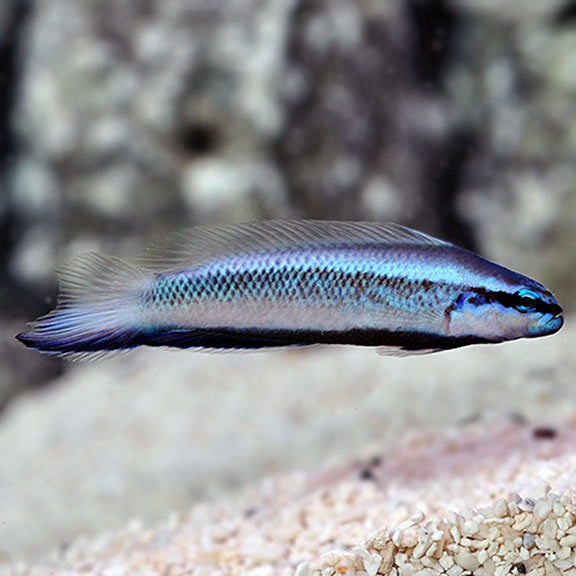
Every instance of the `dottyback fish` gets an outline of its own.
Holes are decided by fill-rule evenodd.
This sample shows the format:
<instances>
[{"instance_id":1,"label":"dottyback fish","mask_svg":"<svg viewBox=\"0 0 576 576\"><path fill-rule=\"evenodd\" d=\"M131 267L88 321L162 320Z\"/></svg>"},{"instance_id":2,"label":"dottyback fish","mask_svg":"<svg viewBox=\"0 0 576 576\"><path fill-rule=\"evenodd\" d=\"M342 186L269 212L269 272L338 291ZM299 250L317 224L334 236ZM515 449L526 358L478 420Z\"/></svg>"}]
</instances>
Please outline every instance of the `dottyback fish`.
<instances>
[{"instance_id":1,"label":"dottyback fish","mask_svg":"<svg viewBox=\"0 0 576 576\"><path fill-rule=\"evenodd\" d=\"M73 259L61 271L61 289L56 308L17 337L22 343L41 352L72 357L84 357L146 345L182 348L252 349L321 344L345 344L377 347L384 354L404 355L433 352L479 343L494 343L557 333L563 324L562 309L552 294L540 283L451 244L396 224L313 221L265 221L227 226L199 227L176 233L148 248L132 265L119 259L91 253Z\"/></svg>"}]
</instances>

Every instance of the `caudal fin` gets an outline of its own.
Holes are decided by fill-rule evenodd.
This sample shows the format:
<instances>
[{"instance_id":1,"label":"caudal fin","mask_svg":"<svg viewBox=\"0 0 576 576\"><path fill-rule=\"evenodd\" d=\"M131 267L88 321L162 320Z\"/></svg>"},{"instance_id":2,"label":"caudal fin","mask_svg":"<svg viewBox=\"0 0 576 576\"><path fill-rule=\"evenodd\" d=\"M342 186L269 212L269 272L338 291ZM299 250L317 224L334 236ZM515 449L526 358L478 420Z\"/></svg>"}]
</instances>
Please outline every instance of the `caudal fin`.
<instances>
[{"instance_id":1,"label":"caudal fin","mask_svg":"<svg viewBox=\"0 0 576 576\"><path fill-rule=\"evenodd\" d=\"M138 345L135 327L138 301L137 297L148 278L144 271L117 258L90 253L75 258L64 266L60 273L60 291L56 308L30 325L30 329L16 336L24 345L44 353L75 358L87 358L104 354L111 351L128 350Z\"/></svg>"}]
</instances>

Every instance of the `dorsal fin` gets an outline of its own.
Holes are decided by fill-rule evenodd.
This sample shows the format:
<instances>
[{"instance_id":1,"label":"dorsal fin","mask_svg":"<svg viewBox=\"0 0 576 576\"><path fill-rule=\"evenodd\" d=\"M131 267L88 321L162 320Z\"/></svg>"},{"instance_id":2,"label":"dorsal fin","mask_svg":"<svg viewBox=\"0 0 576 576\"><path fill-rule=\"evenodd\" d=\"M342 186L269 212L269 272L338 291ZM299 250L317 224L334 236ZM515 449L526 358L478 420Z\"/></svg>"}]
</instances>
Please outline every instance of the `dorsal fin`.
<instances>
[{"instance_id":1,"label":"dorsal fin","mask_svg":"<svg viewBox=\"0 0 576 576\"><path fill-rule=\"evenodd\" d=\"M223 256L311 248L321 248L337 246L358 246L370 244L397 245L401 244L446 246L447 243L417 231L392 223L323 221L309 220L270 220L257 222L217 226L201 226L180 231L154 243L143 252L135 261L138 266L157 272L164 272L193 267Z\"/></svg>"}]
</instances>

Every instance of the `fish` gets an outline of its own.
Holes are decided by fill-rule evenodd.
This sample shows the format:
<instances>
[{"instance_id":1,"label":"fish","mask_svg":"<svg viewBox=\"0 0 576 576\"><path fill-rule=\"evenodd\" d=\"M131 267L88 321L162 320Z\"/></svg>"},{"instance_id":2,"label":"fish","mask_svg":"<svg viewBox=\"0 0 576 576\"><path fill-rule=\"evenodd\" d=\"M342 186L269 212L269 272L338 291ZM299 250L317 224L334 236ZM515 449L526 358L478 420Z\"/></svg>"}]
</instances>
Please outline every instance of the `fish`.
<instances>
[{"instance_id":1,"label":"fish","mask_svg":"<svg viewBox=\"0 0 576 576\"><path fill-rule=\"evenodd\" d=\"M30 325L29 330L15 336L25 345L40 352L71 358L91 358L144 346L186 349L249 350L329 344L376 347L381 354L400 356L431 353L474 344L494 343L555 334L563 325L562 308L551 292L538 282L448 242L394 223L300 220L273 220L231 225L195 227L169 235L144 250L133 263L95 253L82 254L68 262L60 272L60 291L55 309Z\"/></svg>"}]
</instances>

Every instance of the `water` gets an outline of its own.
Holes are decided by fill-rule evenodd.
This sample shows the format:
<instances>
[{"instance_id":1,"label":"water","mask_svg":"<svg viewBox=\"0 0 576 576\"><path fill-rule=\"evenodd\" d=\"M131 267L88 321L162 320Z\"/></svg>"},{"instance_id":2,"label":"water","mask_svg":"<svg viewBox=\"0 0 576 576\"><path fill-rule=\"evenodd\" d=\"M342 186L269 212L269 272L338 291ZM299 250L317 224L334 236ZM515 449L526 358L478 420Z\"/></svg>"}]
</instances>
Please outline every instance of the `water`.
<instances>
[{"instance_id":1,"label":"water","mask_svg":"<svg viewBox=\"0 0 576 576\"><path fill-rule=\"evenodd\" d=\"M390 2L372 5L346 0L335 3L243 0L218 3L74 2L70 0L13 0L0 7L0 405L0 556L33 559L78 537L119 528L136 516L150 525L201 500L218 499L274 473L317 470L330 461L345 462L372 447L387 448L414 431L437 431L489 413L502 423L512 416L547 426L574 415L574 338L570 315L576 304L576 172L575 103L576 31L571 5L553 1L546 10L531 10L538 2L514 3L515 10L470 2ZM542 282L552 290L568 313L564 330L548 339L445 353L433 358L395 359L379 357L370 350L339 349L232 355L147 351L101 363L72 365L35 354L12 339L28 321L54 306L57 267L69 256L91 250L131 259L156 235L195 224L252 220L272 217L397 221L451 241Z\"/></svg>"}]
</instances>

